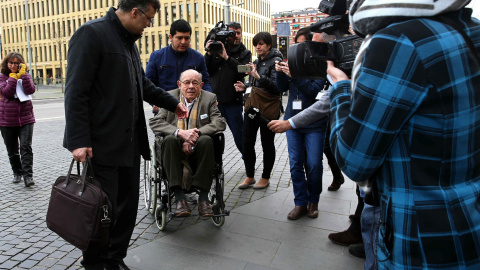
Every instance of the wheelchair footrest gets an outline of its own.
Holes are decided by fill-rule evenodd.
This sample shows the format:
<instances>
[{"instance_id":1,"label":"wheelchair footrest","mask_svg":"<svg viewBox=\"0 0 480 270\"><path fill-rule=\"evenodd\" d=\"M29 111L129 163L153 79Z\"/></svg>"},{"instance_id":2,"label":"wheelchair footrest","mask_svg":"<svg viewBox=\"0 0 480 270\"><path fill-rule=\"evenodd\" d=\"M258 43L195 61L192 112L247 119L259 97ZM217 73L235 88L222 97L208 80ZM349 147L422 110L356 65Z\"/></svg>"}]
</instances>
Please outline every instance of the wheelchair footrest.
<instances>
[{"instance_id":1,"label":"wheelchair footrest","mask_svg":"<svg viewBox=\"0 0 480 270\"><path fill-rule=\"evenodd\" d=\"M223 210L221 214L215 214L214 217L229 216L230 212L231 211L225 210Z\"/></svg>"}]
</instances>

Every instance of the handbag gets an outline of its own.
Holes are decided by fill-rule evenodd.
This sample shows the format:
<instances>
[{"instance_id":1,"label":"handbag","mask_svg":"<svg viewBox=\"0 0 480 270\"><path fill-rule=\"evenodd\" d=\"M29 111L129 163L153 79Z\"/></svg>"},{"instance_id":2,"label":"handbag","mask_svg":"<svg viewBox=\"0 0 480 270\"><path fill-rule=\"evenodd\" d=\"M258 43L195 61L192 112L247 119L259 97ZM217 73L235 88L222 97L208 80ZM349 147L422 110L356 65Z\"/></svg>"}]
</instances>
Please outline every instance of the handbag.
<instances>
[{"instance_id":1,"label":"handbag","mask_svg":"<svg viewBox=\"0 0 480 270\"><path fill-rule=\"evenodd\" d=\"M77 175L71 173L75 161L73 158L67 175L58 177L53 185L46 218L47 227L69 243L83 251L96 252L103 254L108 250L109 240L109 234L112 211L112 206L106 194L101 188L100 183L94 179L93 169L90 160L87 156L81 176L79 162L77 162ZM91 172L90 176L86 176L89 169Z\"/></svg>"},{"instance_id":2,"label":"handbag","mask_svg":"<svg viewBox=\"0 0 480 270\"><path fill-rule=\"evenodd\" d=\"M252 86L252 89L248 97L245 102L244 113L251 107L255 107L259 109L262 116L269 120L274 120L279 118L280 114L281 101L280 96L272 94L258 87Z\"/></svg>"}]
</instances>

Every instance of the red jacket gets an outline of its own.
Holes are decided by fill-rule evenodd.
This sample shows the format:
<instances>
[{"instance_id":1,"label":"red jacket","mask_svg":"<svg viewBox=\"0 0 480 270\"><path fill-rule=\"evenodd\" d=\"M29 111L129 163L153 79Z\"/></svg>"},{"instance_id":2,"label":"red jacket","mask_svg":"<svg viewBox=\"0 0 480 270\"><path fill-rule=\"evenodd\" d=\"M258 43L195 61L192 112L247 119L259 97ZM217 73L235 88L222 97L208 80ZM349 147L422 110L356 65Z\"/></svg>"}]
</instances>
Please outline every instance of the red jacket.
<instances>
[{"instance_id":1,"label":"red jacket","mask_svg":"<svg viewBox=\"0 0 480 270\"><path fill-rule=\"evenodd\" d=\"M22 126L28 124L35 123L35 120L33 110L33 106L31 101L20 102L19 99L14 97L16 90L17 80L2 73L0 73L0 91L1 95L0 104L0 126L7 127ZM32 80L31 75L27 73L21 76L24 93L28 95L35 93L35 87Z\"/></svg>"}]
</instances>

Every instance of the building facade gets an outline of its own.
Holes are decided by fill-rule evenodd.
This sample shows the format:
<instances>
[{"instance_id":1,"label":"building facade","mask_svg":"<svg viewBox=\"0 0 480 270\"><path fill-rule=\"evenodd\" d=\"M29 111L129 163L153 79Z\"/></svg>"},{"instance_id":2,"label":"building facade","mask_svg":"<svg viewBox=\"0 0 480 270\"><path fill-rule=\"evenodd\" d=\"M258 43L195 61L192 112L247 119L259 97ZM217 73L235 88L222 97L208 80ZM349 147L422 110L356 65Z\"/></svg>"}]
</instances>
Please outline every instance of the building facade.
<instances>
[{"instance_id":1,"label":"building facade","mask_svg":"<svg viewBox=\"0 0 480 270\"><path fill-rule=\"evenodd\" d=\"M271 34L277 34L277 23L290 23L290 33L291 31L290 40L290 44L294 43L294 38L298 30L305 27L309 26L314 23L328 16L328 14L322 13L318 9L312 8L306 8L308 9L301 10L287 11L276 13L271 15Z\"/></svg>"},{"instance_id":2,"label":"building facade","mask_svg":"<svg viewBox=\"0 0 480 270\"><path fill-rule=\"evenodd\" d=\"M31 55L31 69L35 77L42 78L43 83L47 83L47 78L60 78L66 73L68 45L71 35L85 22L104 16L110 7L117 5L118 0L27 0L28 22L28 29L26 17L25 0L0 0L0 15L2 52L4 56L12 51L19 51L28 63L28 48L27 35L30 39ZM180 0L172 1L160 0L161 6L160 10L155 17L153 26L146 28L142 36L137 42L143 64L145 68L151 53L156 50L169 45L168 37L170 25L174 20L185 19L192 25L192 34L191 47L204 54L204 41L209 32L218 21L224 21L225 11L225 0ZM253 37L256 33L270 30L270 0L230 0L230 20L240 22L243 29L243 43L254 52L252 42Z\"/></svg>"}]
</instances>

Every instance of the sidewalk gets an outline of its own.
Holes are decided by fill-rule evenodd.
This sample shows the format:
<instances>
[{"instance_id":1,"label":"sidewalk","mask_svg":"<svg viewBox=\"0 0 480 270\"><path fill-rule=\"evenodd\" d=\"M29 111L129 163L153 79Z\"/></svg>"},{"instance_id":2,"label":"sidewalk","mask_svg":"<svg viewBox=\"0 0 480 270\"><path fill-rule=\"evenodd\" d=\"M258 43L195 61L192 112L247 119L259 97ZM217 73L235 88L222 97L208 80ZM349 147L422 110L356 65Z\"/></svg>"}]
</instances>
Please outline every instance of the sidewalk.
<instances>
[{"instance_id":1,"label":"sidewalk","mask_svg":"<svg viewBox=\"0 0 480 270\"><path fill-rule=\"evenodd\" d=\"M144 208L143 195L140 196L136 226L132 235L126 264L138 270L161 269L363 269L363 261L350 255L347 248L333 244L327 237L328 233L346 230L349 225L348 215L354 212L356 205L354 183L349 180L336 192L326 191L333 177L324 157L323 190L319 204L319 217L315 219L304 217L296 221L288 221L286 215L293 207L293 198L289 168L286 134L275 135L276 158L269 187L262 190L245 189L241 190L236 187L245 179L245 170L241 156L235 146L231 132L227 128L225 132L226 144L223 157L225 177L224 197L227 210L232 210L223 227L216 228L209 218L200 218L195 206L191 217L174 219L167 224L165 231L159 231L152 216ZM10 165L4 144L0 144L0 180L3 184L0 188L0 269L80 269L81 252L60 238L46 227L45 218L52 184L58 176L66 174L67 167L71 160L71 153L62 147L65 121L61 119L36 122L32 146L34 154L34 176L36 184L28 189L21 183L12 185ZM256 153L257 157L255 177L259 179L263 166L260 139L257 135ZM150 142L153 142L153 133L149 132ZM140 192L143 192L143 170ZM60 89L45 89L45 92L56 91ZM146 111L147 120L152 115Z\"/></svg>"},{"instance_id":2,"label":"sidewalk","mask_svg":"<svg viewBox=\"0 0 480 270\"><path fill-rule=\"evenodd\" d=\"M34 102L39 100L43 100L60 99L64 97L64 93L62 93L62 88L60 84L56 84L58 85L42 85L38 86L36 92L34 93L32 99L33 97Z\"/></svg>"}]
</instances>

